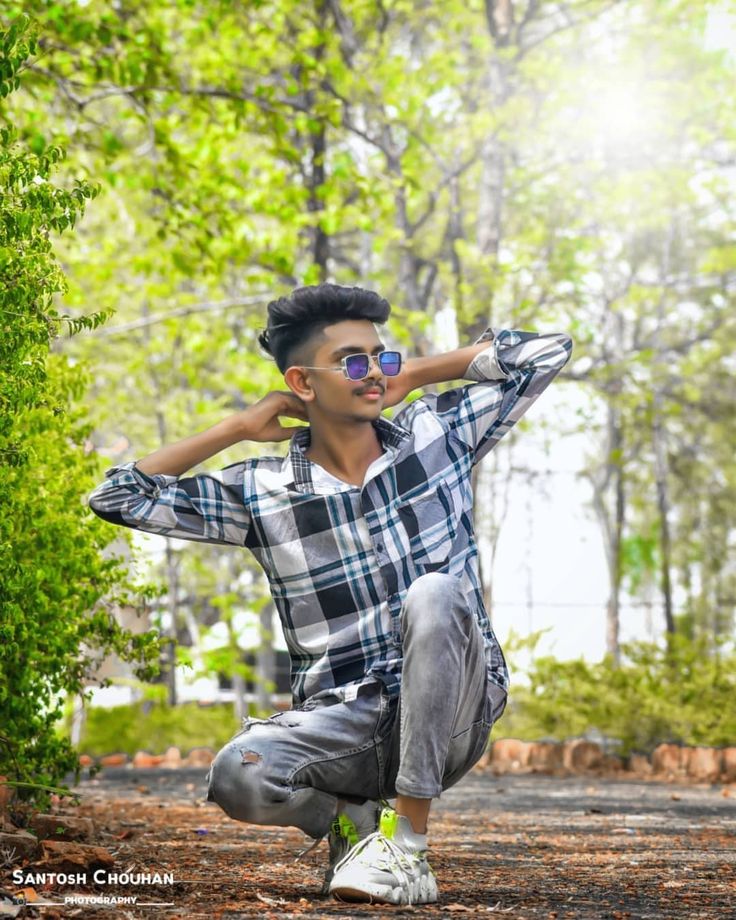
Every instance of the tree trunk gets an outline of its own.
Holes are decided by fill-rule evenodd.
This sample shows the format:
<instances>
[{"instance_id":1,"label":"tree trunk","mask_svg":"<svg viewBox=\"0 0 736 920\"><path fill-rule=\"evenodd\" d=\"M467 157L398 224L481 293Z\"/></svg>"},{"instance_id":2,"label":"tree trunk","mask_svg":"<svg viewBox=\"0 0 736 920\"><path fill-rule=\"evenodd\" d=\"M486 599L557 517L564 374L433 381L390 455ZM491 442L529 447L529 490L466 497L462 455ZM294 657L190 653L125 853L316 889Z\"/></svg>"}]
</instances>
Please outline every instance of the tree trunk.
<instances>
[{"instance_id":1,"label":"tree trunk","mask_svg":"<svg viewBox=\"0 0 736 920\"><path fill-rule=\"evenodd\" d=\"M492 133L484 143L481 164L481 172L478 190L478 201L476 237L483 264L492 268L496 263L503 232L503 202L506 177L506 152L496 136ZM492 109L503 106L509 97L508 69L511 64L494 55L489 62L486 83L486 104ZM484 310L472 325L467 329L467 333L475 340L492 321L493 307L493 291L484 272L473 284L473 294L478 302L484 304Z\"/></svg>"},{"instance_id":2,"label":"tree trunk","mask_svg":"<svg viewBox=\"0 0 736 920\"><path fill-rule=\"evenodd\" d=\"M177 628L179 583L178 572L173 551L171 547L171 540L166 536L165 541L165 558L167 578L167 603L170 619L168 653L168 667L167 680L169 705L174 706L178 703L176 665Z\"/></svg>"},{"instance_id":3,"label":"tree trunk","mask_svg":"<svg viewBox=\"0 0 736 920\"><path fill-rule=\"evenodd\" d=\"M620 618L620 594L622 575L622 562L621 551L623 531L625 520L625 486L623 468L623 454L625 442L620 412L613 403L608 402L606 436L603 453L607 460L606 465L587 475L593 490L592 503L602 531L609 583L606 611L606 650L618 664L620 658L619 640ZM615 498L613 514L609 511L607 496L612 485Z\"/></svg>"},{"instance_id":4,"label":"tree trunk","mask_svg":"<svg viewBox=\"0 0 736 920\"><path fill-rule=\"evenodd\" d=\"M170 622L166 635L169 640L167 647L167 671L168 701L171 706L177 705L176 659L178 578L172 552L170 539L166 536L165 541L166 548L165 557L167 584L167 604L170 616ZM160 447L166 446L168 439L168 435L165 418L160 408L163 403L164 393L153 363L148 363L147 367L153 384L154 394L155 415ZM148 347L146 352L151 353L151 327L147 323L143 328L143 335ZM151 314L146 300L142 306L143 317L148 318Z\"/></svg>"},{"instance_id":5,"label":"tree trunk","mask_svg":"<svg viewBox=\"0 0 736 920\"><path fill-rule=\"evenodd\" d=\"M324 122L320 121L318 129L310 132L311 150L311 170L308 207L310 212L317 214L324 209L323 200L318 197L318 191L324 185L325 179L326 132ZM329 238L321 226L314 224L313 263L319 267L320 273L320 282L326 282L328 274Z\"/></svg>"},{"instance_id":6,"label":"tree trunk","mask_svg":"<svg viewBox=\"0 0 736 920\"><path fill-rule=\"evenodd\" d=\"M262 606L260 612L260 643L257 654L257 684L256 689L258 706L261 711L271 711L273 707L272 692L269 688L270 684L275 682L275 653L273 647L272 619L273 615L273 604L269 602Z\"/></svg>"},{"instance_id":7,"label":"tree trunk","mask_svg":"<svg viewBox=\"0 0 736 920\"><path fill-rule=\"evenodd\" d=\"M76 695L71 698L72 702L72 711L70 731L70 742L72 746L78 749L80 744L82 735L86 721L86 701L82 695Z\"/></svg>"},{"instance_id":8,"label":"tree trunk","mask_svg":"<svg viewBox=\"0 0 736 920\"><path fill-rule=\"evenodd\" d=\"M657 501L660 525L661 590L663 599L666 629L669 634L675 633L670 572L671 542L669 527L669 515L670 511L668 490L665 439L662 423L662 408L659 393L655 390L654 403L654 417L652 434L655 450L655 470Z\"/></svg>"},{"instance_id":9,"label":"tree trunk","mask_svg":"<svg viewBox=\"0 0 736 920\"><path fill-rule=\"evenodd\" d=\"M233 671L231 680L233 692L233 707L235 716L240 724L244 718L248 713L245 697L246 688L244 677L237 669L240 663L242 654L233 625L233 619L230 615L227 620L228 641L232 656L232 660L235 664Z\"/></svg>"},{"instance_id":10,"label":"tree trunk","mask_svg":"<svg viewBox=\"0 0 736 920\"><path fill-rule=\"evenodd\" d=\"M610 407L612 453L616 459L613 474L615 498L615 507L614 522L611 534L609 573L609 594L606 618L606 650L618 664L620 660L619 638L620 634L620 597L622 577L622 541L625 516L625 494L623 458L624 438L620 411L616 408Z\"/></svg>"},{"instance_id":11,"label":"tree trunk","mask_svg":"<svg viewBox=\"0 0 736 920\"><path fill-rule=\"evenodd\" d=\"M318 124L308 129L310 161L309 174L305 176L309 192L307 205L309 212L317 217L324 209L324 200L319 194L325 183L326 134L326 121L314 115L315 97L315 90L310 88L299 94L298 98L303 107ZM319 280L322 284L328 279L329 237L316 220L312 228L312 256L313 264L319 267ZM311 49L315 62L321 62L324 56L325 48L324 42L320 42ZM321 0L315 4L315 11L320 22L324 22L326 11L326 3ZM297 83L301 83L302 63L297 63L290 70ZM288 26L292 38L296 39L298 35L298 27L289 21Z\"/></svg>"},{"instance_id":12,"label":"tree trunk","mask_svg":"<svg viewBox=\"0 0 736 920\"><path fill-rule=\"evenodd\" d=\"M510 489L515 477L510 470L504 478L502 487L498 485L499 460L500 454L495 450L490 453L490 465L476 464L473 468L471 476L471 485L473 493L473 505L474 529L476 533L488 534L491 549L487 562L479 552L478 561L479 573L483 594L484 604L489 617L493 621L495 560L503 524L507 516L510 503ZM513 448L507 444L505 454L509 459L509 468L512 464Z\"/></svg>"},{"instance_id":13,"label":"tree trunk","mask_svg":"<svg viewBox=\"0 0 736 920\"><path fill-rule=\"evenodd\" d=\"M670 508L668 482L668 464L666 454L666 434L663 422L664 409L661 389L656 374L654 381L652 435L655 458L655 473L657 502L660 524L661 588L663 600L666 630L670 635L675 633L671 581L671 542L669 524ZM666 360L663 354L662 335L666 326L666 286L670 273L672 247L676 229L674 219L669 227L664 247L661 271L663 290L657 306L657 347L656 362L658 367L662 372L666 367Z\"/></svg>"}]
</instances>

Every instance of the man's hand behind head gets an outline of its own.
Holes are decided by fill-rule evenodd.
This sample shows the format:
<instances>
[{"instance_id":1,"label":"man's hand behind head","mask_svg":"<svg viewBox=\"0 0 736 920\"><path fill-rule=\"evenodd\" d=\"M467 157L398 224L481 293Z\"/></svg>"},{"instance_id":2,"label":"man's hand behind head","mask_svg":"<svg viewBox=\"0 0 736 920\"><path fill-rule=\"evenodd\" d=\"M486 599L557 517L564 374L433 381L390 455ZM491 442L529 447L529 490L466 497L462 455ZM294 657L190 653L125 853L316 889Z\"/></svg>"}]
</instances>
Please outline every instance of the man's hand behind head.
<instances>
[{"instance_id":1,"label":"man's hand behind head","mask_svg":"<svg viewBox=\"0 0 736 920\"><path fill-rule=\"evenodd\" d=\"M281 416L308 421L306 410L303 402L289 390L285 391L271 391L260 400L238 414L244 431L244 440L271 442L286 440L291 437L296 429L306 426L284 426L277 419Z\"/></svg>"}]
</instances>

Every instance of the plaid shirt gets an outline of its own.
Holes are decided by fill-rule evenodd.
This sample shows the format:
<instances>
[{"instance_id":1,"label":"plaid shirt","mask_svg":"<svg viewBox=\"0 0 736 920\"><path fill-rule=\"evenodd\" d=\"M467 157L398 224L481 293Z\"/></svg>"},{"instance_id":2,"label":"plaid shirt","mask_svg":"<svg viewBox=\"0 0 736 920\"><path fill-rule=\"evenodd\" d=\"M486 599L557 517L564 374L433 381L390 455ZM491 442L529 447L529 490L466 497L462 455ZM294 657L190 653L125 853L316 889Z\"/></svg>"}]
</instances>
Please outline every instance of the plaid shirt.
<instances>
[{"instance_id":1,"label":"plaid shirt","mask_svg":"<svg viewBox=\"0 0 736 920\"><path fill-rule=\"evenodd\" d=\"M573 343L565 333L543 334L489 328L475 342L492 342L469 365L464 378L480 381L416 399L405 406L392 421L379 416L373 424L384 451L368 468L362 488L338 479L303 455L311 440L309 427L296 428L287 455L243 459L220 470L187 477L141 473L133 460L105 471L106 479L89 495L89 506L101 518L120 525L180 539L248 547L266 573L290 654L293 706L324 697L352 700L362 685L380 679L392 697L400 692L402 657L400 614L408 588L419 575L436 570L457 576L484 637L488 679L506 691L509 683L507 666L484 606L473 527L472 468L527 411L570 358Z\"/></svg>"}]
</instances>

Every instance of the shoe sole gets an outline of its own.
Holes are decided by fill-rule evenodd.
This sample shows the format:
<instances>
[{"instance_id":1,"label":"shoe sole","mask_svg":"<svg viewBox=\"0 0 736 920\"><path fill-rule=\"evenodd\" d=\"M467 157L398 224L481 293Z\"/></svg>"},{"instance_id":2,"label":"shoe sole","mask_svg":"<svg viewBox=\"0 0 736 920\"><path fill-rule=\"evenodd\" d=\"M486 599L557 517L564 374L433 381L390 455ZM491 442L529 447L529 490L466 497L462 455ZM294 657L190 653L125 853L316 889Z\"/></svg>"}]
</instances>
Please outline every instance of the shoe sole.
<instances>
[{"instance_id":1,"label":"shoe sole","mask_svg":"<svg viewBox=\"0 0 736 920\"><path fill-rule=\"evenodd\" d=\"M329 893L333 895L338 901L353 902L382 903L396 904L400 905L409 903L408 898L404 889L368 883L363 883L361 888L346 884L331 885ZM425 877L418 880L412 892L412 905L417 904L435 903L438 899L436 880Z\"/></svg>"}]
</instances>

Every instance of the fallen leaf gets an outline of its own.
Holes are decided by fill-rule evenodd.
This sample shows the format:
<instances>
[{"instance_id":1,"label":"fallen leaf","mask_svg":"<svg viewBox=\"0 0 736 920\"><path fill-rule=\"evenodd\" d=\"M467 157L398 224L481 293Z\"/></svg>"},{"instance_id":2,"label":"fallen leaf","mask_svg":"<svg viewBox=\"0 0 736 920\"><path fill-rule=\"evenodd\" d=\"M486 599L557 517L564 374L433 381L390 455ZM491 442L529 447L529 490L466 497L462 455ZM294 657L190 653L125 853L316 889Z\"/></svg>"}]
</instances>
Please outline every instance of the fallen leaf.
<instances>
[{"instance_id":1,"label":"fallen leaf","mask_svg":"<svg viewBox=\"0 0 736 920\"><path fill-rule=\"evenodd\" d=\"M272 898L264 896L259 892L256 892L256 898L260 901L270 906L277 906L284 905L288 903L285 899L279 898Z\"/></svg>"}]
</instances>

